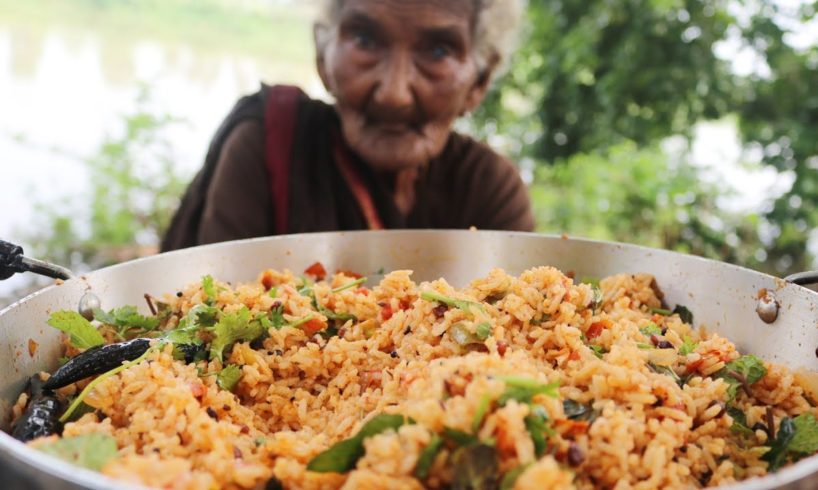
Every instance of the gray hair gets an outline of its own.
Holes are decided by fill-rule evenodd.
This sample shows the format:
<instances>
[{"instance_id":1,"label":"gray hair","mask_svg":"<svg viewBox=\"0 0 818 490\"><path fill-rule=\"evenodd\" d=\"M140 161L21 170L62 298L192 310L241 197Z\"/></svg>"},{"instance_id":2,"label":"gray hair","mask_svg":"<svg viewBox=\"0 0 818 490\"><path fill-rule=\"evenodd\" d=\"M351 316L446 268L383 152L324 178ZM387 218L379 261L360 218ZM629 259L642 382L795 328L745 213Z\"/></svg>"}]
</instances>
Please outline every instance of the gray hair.
<instances>
[{"instance_id":1,"label":"gray hair","mask_svg":"<svg viewBox=\"0 0 818 490\"><path fill-rule=\"evenodd\" d=\"M519 40L519 28L522 20L525 7L525 0L471 0L474 4L477 14L474 29L474 47L473 54L478 70L482 73L493 64L494 68L491 78L495 78L505 71L509 59ZM321 0L319 15L315 23L316 45L317 52L323 52L337 27L337 21L341 0Z\"/></svg>"}]
</instances>

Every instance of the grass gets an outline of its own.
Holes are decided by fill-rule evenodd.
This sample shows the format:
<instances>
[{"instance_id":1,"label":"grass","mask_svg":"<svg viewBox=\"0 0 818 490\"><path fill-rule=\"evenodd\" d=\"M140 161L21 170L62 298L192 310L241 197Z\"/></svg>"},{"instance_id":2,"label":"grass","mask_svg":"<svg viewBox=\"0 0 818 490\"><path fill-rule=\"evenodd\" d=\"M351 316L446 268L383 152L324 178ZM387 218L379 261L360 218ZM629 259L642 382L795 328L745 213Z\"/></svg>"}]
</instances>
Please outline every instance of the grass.
<instances>
[{"instance_id":1,"label":"grass","mask_svg":"<svg viewBox=\"0 0 818 490\"><path fill-rule=\"evenodd\" d=\"M311 26L315 2L299 0L283 5L272 4L260 0L229 3L223 0L0 0L0 23L35 29L62 27L74 30L93 32L108 41L118 44L130 40L150 39L169 44L181 44L189 46L194 50L228 54L243 54L284 64L311 66L313 57Z\"/></svg>"}]
</instances>

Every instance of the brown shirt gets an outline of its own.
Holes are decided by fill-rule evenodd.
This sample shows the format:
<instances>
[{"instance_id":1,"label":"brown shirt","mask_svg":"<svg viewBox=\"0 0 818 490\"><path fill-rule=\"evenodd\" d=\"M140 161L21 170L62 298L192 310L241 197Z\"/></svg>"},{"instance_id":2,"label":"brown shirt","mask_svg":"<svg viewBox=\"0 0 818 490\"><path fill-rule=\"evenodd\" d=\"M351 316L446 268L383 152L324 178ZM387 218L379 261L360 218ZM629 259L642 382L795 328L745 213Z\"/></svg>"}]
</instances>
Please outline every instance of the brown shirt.
<instances>
[{"instance_id":1,"label":"brown shirt","mask_svg":"<svg viewBox=\"0 0 818 490\"><path fill-rule=\"evenodd\" d=\"M421 173L415 184L416 201L406 220L407 228L466 228L473 226L482 229L532 231L534 224L527 189L514 166L485 145L465 136L453 132L442 154L433 160ZM265 159L264 125L259 121L248 120L238 123L228 135L219 155L213 179L208 188L198 240L202 244L274 234L272 202Z\"/></svg>"}]
</instances>

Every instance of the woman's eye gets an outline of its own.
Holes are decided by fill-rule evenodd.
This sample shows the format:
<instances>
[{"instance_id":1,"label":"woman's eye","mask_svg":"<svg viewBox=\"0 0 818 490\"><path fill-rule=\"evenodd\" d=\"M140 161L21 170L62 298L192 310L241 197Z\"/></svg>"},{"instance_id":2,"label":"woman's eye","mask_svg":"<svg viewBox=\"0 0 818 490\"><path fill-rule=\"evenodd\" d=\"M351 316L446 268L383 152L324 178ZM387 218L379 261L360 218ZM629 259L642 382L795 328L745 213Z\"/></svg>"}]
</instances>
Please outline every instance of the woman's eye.
<instances>
[{"instance_id":1,"label":"woman's eye","mask_svg":"<svg viewBox=\"0 0 818 490\"><path fill-rule=\"evenodd\" d=\"M366 32L361 31L357 31L352 34L353 41L358 48L365 49L372 49L375 45L375 40L373 36Z\"/></svg>"},{"instance_id":2,"label":"woman's eye","mask_svg":"<svg viewBox=\"0 0 818 490\"><path fill-rule=\"evenodd\" d=\"M448 46L441 44L437 44L429 47L429 54L431 58L437 61L442 60L447 57L451 54L451 50Z\"/></svg>"}]
</instances>

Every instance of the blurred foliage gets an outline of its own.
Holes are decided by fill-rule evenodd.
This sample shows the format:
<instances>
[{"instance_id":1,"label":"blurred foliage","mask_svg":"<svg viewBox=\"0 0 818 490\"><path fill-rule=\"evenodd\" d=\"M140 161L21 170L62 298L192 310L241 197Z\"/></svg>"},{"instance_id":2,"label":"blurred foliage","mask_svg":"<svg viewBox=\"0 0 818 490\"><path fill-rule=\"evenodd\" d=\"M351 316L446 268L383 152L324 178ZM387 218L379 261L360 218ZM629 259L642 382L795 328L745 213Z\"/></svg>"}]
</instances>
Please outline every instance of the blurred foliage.
<instances>
[{"instance_id":1,"label":"blurred foliage","mask_svg":"<svg viewBox=\"0 0 818 490\"><path fill-rule=\"evenodd\" d=\"M50 260L78 271L93 269L157 252L159 238L167 227L189 177L180 175L174 160L172 146L167 133L169 126L180 122L167 115L158 115L150 109L147 92L143 91L133 112L123 116L121 134L114 136L108 135L95 153L84 161L88 174L88 188L86 192L66 196L56 205L50 199L36 205L35 222L39 223L34 234L25 237L25 241L32 244L29 255Z\"/></svg>"},{"instance_id":2,"label":"blurred foliage","mask_svg":"<svg viewBox=\"0 0 818 490\"><path fill-rule=\"evenodd\" d=\"M668 248L759 268L763 266L764 254L755 246L738 247L741 243L753 244L757 236L758 217L753 215L731 216L722 211L720 201L731 196L729 191L701 180L695 167L670 160L660 149L653 147L639 148L634 142L625 141L602 151L576 154L553 165L537 167L531 189L534 211L541 223L547 223L551 229L601 239L635 243L658 248Z\"/></svg>"},{"instance_id":3,"label":"blurred foliage","mask_svg":"<svg viewBox=\"0 0 818 490\"><path fill-rule=\"evenodd\" d=\"M512 63L511 69L473 118L472 127L483 128L482 136L502 139L511 157L536 169L532 193L540 229L640 243L695 253L781 274L814 266L808 247L809 234L818 222L818 174L818 47L801 53L785 42L787 31L779 25L786 13L770 0L728 2L721 0L541 0L529 2L530 32ZM763 162L797 176L791 190L757 215L732 211L721 205L731 184L707 185L698 170L683 159L672 169L666 155L654 148L664 138L675 134L690 137L697 122L721 118L736 115L747 149L763 148ZM738 76L731 71L730 60L719 59L714 48L727 38L752 48L770 66L771 76ZM805 4L794 21L807 22L815 17L816 4ZM750 14L748 19L734 17L736 8Z\"/></svg>"}]
</instances>

